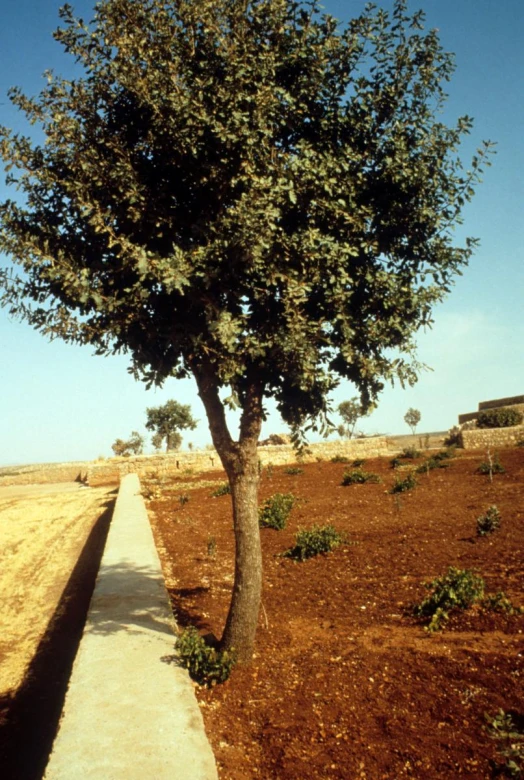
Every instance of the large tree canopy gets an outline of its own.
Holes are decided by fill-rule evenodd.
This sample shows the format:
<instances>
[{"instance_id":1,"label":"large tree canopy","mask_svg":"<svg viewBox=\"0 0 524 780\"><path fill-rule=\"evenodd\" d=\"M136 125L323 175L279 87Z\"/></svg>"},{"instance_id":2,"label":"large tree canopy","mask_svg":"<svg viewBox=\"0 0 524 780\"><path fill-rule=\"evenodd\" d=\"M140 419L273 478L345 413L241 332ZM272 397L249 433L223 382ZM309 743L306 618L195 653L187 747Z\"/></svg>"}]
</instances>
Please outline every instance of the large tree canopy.
<instances>
[{"instance_id":1,"label":"large tree canopy","mask_svg":"<svg viewBox=\"0 0 524 780\"><path fill-rule=\"evenodd\" d=\"M75 18L69 5L61 10L63 25L55 37L83 68L83 76L67 81L49 74L47 87L34 100L13 89L11 99L46 133L44 146L2 129L0 152L22 197L2 204L0 248L24 269L18 280L6 271L4 303L45 334L95 346L97 353L129 352L135 373L150 382L194 374L208 416L213 439L231 480L245 486L232 491L235 517L251 514L250 539L255 539L256 449L266 397L273 397L285 421L296 428L325 410L327 395L341 378L352 381L368 405L390 377L414 382L417 365L410 359L415 331L431 321L431 306L442 298L471 253L474 241L457 248L452 232L478 178L486 144L465 172L457 156L460 140L472 124L467 116L448 128L439 118L454 60L441 49L436 31L423 31L423 13L408 14L405 0L396 0L391 15L371 6L344 28L322 13L316 1L272 0L100 0L91 24ZM242 411L239 440L235 442L227 429L220 389L225 387ZM235 594L248 587L240 583L238 555ZM228 623L225 644L233 642Z\"/></svg>"}]
</instances>

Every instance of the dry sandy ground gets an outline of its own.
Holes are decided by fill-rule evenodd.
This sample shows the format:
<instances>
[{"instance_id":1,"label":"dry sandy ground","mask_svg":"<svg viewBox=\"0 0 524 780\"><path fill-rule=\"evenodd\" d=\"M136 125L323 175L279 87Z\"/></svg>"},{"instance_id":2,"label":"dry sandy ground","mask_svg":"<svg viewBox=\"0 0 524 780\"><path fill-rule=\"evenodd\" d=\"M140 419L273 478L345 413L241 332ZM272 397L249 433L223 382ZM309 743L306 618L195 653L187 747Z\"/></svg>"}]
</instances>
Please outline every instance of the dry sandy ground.
<instances>
[{"instance_id":1,"label":"dry sandy ground","mask_svg":"<svg viewBox=\"0 0 524 780\"><path fill-rule=\"evenodd\" d=\"M111 488L86 488L76 483L65 483L54 485L43 485L0 487L0 626L0 695L13 694L21 684L41 639L54 615L72 571L95 523L107 507L110 499Z\"/></svg>"}]
</instances>

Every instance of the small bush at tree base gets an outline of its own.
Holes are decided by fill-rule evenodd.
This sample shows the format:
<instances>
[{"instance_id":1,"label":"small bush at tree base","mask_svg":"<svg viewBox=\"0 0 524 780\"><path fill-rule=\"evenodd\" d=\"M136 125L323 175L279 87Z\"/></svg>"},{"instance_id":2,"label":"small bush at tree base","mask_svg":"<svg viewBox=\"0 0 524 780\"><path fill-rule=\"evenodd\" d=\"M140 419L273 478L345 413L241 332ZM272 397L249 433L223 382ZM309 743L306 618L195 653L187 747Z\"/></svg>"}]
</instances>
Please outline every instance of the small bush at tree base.
<instances>
[{"instance_id":1,"label":"small bush at tree base","mask_svg":"<svg viewBox=\"0 0 524 780\"><path fill-rule=\"evenodd\" d=\"M266 500L263 506L259 511L259 525L262 527L268 527L277 530L283 530L286 525L288 516L292 509L297 499L293 494L283 494L277 493Z\"/></svg>"},{"instance_id":2,"label":"small bush at tree base","mask_svg":"<svg viewBox=\"0 0 524 780\"><path fill-rule=\"evenodd\" d=\"M498 509L495 505L491 505L484 516L478 517L476 522L477 526L477 536L484 536L492 533L500 527L501 517Z\"/></svg>"},{"instance_id":3,"label":"small bush at tree base","mask_svg":"<svg viewBox=\"0 0 524 780\"><path fill-rule=\"evenodd\" d=\"M355 484L363 484L368 482L373 483L380 483L381 479L377 474L366 472L361 469L356 469L352 471L344 473L341 484L344 486Z\"/></svg>"},{"instance_id":4,"label":"small bush at tree base","mask_svg":"<svg viewBox=\"0 0 524 780\"><path fill-rule=\"evenodd\" d=\"M218 683L225 682L229 677L235 662L234 652L220 651L210 646L194 627L189 627L180 634L176 643L176 648L182 666L188 670L191 678L200 684L210 687Z\"/></svg>"},{"instance_id":5,"label":"small bush at tree base","mask_svg":"<svg viewBox=\"0 0 524 780\"><path fill-rule=\"evenodd\" d=\"M349 463L349 459L347 456L341 455L339 454L332 457L331 460L332 463L345 463L343 464Z\"/></svg>"},{"instance_id":6,"label":"small bush at tree base","mask_svg":"<svg viewBox=\"0 0 524 780\"><path fill-rule=\"evenodd\" d=\"M415 477L413 472L411 472L403 479L399 476L395 481L395 482L390 490L390 494L405 492L412 489L416 487L417 481Z\"/></svg>"},{"instance_id":7,"label":"small bush at tree base","mask_svg":"<svg viewBox=\"0 0 524 780\"><path fill-rule=\"evenodd\" d=\"M478 428L492 428L509 427L522 424L523 418L523 414L515 409L504 407L499 408L490 409L479 412L476 423Z\"/></svg>"},{"instance_id":8,"label":"small bush at tree base","mask_svg":"<svg viewBox=\"0 0 524 780\"><path fill-rule=\"evenodd\" d=\"M300 529L295 536L295 546L284 553L284 557L290 557L300 561L303 561L316 555L330 552L340 545L344 540L338 531L331 525L324 526L313 526L309 529Z\"/></svg>"}]
</instances>

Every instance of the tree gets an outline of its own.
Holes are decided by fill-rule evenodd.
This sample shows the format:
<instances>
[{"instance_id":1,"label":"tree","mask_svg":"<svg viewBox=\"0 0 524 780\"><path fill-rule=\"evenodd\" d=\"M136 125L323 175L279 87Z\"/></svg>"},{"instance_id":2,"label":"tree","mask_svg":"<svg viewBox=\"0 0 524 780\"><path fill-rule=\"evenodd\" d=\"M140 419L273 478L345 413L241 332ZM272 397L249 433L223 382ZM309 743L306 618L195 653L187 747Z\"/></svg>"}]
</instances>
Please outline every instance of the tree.
<instances>
[{"instance_id":1,"label":"tree","mask_svg":"<svg viewBox=\"0 0 524 780\"><path fill-rule=\"evenodd\" d=\"M338 407L338 411L344 423L337 428L338 432L341 437L346 437L350 440L353 436L357 420L365 413L361 403L357 397L355 397L350 400L340 403Z\"/></svg>"},{"instance_id":2,"label":"tree","mask_svg":"<svg viewBox=\"0 0 524 780\"><path fill-rule=\"evenodd\" d=\"M147 419L146 428L155 432L152 440L154 448L160 448L162 440L166 445L166 452L180 448L182 441L182 437L179 431L186 429L196 429L197 422L192 418L190 405L181 404L174 400L169 400L162 406L146 409Z\"/></svg>"},{"instance_id":3,"label":"tree","mask_svg":"<svg viewBox=\"0 0 524 780\"><path fill-rule=\"evenodd\" d=\"M2 204L0 247L24 273L4 269L4 305L44 334L92 346L98 354L129 353L134 374L149 385L193 374L207 416L212 438L230 481L236 546L234 587L221 645L235 648L241 661L251 656L259 613L262 571L258 516L258 442L267 398L272 398L298 443L303 432L325 420L330 392L341 379L353 382L366 409L389 379L413 384L419 368L413 348L417 329L430 323L432 306L442 299L474 250L474 239L455 247L452 230L471 195L491 146L485 142L466 173L457 155L460 141L473 125L467 115L451 128L441 122L445 83L453 72L452 56L442 51L436 31L423 32L423 13L408 14L405 0L395 0L391 15L370 5L344 28L322 12L316 0L100 0L91 24L75 19L69 5L60 10L63 25L54 35L84 72L69 81L47 74L48 84L35 99L13 89L10 100L43 130L45 145L4 129L0 133L0 152L22 198ZM238 438L231 434L225 417L227 405L240 408Z\"/></svg>"},{"instance_id":4,"label":"tree","mask_svg":"<svg viewBox=\"0 0 524 780\"><path fill-rule=\"evenodd\" d=\"M144 438L137 432L134 430L128 440L116 439L112 445L112 449L115 456L128 456L132 454L137 455L142 454L144 443Z\"/></svg>"},{"instance_id":5,"label":"tree","mask_svg":"<svg viewBox=\"0 0 524 780\"><path fill-rule=\"evenodd\" d=\"M419 410L410 407L404 417L404 420L411 429L413 435L415 435L417 425L418 425L421 419L421 414Z\"/></svg>"}]
</instances>

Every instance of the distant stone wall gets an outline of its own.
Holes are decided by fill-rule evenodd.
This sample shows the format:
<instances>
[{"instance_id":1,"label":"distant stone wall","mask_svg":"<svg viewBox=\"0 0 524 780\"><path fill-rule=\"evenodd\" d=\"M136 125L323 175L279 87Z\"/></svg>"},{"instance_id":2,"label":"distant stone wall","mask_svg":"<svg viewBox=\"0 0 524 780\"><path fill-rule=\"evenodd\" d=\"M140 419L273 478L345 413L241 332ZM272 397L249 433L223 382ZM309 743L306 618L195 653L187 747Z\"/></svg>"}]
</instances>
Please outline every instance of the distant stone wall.
<instances>
[{"instance_id":1,"label":"distant stone wall","mask_svg":"<svg viewBox=\"0 0 524 780\"><path fill-rule=\"evenodd\" d=\"M112 484L119 484L122 477L129 473L137 473L140 478L151 476L165 477L179 475L187 471L200 472L222 469L221 461L215 450L192 452L184 451L146 456L134 456L87 462L35 465L15 468L0 476L0 485L42 484L77 481L81 481L93 486ZM383 436L368 438L331 441L309 445L302 459L303 462L314 462L318 460L328 460L338 455L354 458L386 456L401 450L388 447L387 439ZM258 457L263 465L279 465L296 463L298 459L296 451L290 444L262 446L258 448Z\"/></svg>"},{"instance_id":2,"label":"distant stone wall","mask_svg":"<svg viewBox=\"0 0 524 780\"><path fill-rule=\"evenodd\" d=\"M507 447L516 446L519 442L524 440L524 425L520 425L503 428L487 428L468 430L463 430L460 435L462 442L462 446L466 449L486 449L489 447Z\"/></svg>"},{"instance_id":3,"label":"distant stone wall","mask_svg":"<svg viewBox=\"0 0 524 780\"><path fill-rule=\"evenodd\" d=\"M91 465L87 462L76 462L72 463L65 463L51 464L27 466L18 468L6 469L4 474L0 474L0 486L38 484L45 484L78 481L85 481L89 465Z\"/></svg>"},{"instance_id":4,"label":"distant stone wall","mask_svg":"<svg viewBox=\"0 0 524 780\"><path fill-rule=\"evenodd\" d=\"M207 450L202 452L190 452L182 451L164 455L142 456L114 459L90 464L87 474L87 480L90 485L96 485L118 483L126 473L137 473L141 478L151 476L166 477L180 475L187 471L201 472L222 469L221 461L215 450ZM338 455L354 458L388 455L392 452L388 447L386 436L371 438L335 441L309 445L301 462L314 462L318 460L327 460ZM263 465L279 465L296 463L298 459L296 451L291 445L274 445L258 447L258 457Z\"/></svg>"}]
</instances>

